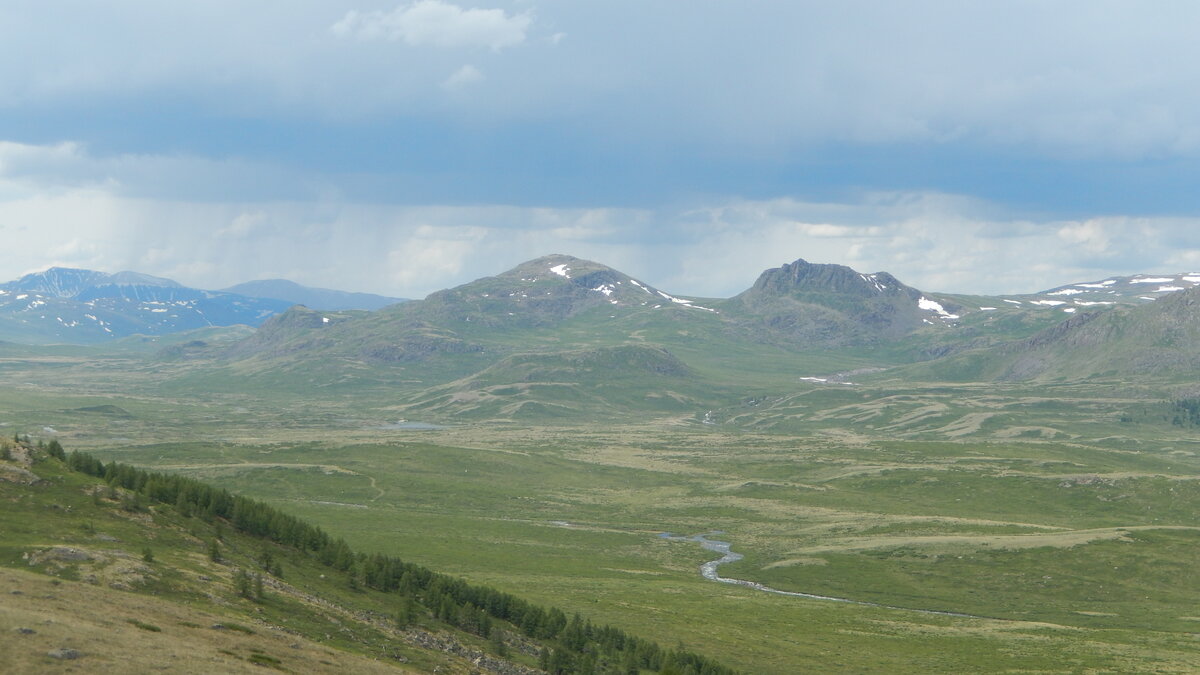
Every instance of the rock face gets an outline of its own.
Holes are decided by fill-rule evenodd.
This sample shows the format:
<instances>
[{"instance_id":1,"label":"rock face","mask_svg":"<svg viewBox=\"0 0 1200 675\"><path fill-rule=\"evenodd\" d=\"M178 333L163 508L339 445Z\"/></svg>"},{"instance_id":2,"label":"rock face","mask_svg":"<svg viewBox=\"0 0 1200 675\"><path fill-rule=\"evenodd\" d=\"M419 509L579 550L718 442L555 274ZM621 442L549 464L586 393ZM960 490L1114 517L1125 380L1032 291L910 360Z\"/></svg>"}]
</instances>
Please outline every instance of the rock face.
<instances>
[{"instance_id":1,"label":"rock face","mask_svg":"<svg viewBox=\"0 0 1200 675\"><path fill-rule=\"evenodd\" d=\"M957 319L958 305L944 299L934 299L885 272L865 274L841 265L811 263L800 258L792 263L764 271L751 288L730 300L729 305L747 327L760 330L776 341L797 342L820 346L869 345L902 337L926 325L935 325Z\"/></svg>"},{"instance_id":2,"label":"rock face","mask_svg":"<svg viewBox=\"0 0 1200 675\"><path fill-rule=\"evenodd\" d=\"M764 271L756 281L753 287L743 295L754 293L780 295L789 295L810 293L819 294L842 294L863 299L877 296L891 289L893 293L900 292L916 300L921 293L903 284L887 272L863 274L845 266L833 264L814 264L801 259Z\"/></svg>"}]
</instances>

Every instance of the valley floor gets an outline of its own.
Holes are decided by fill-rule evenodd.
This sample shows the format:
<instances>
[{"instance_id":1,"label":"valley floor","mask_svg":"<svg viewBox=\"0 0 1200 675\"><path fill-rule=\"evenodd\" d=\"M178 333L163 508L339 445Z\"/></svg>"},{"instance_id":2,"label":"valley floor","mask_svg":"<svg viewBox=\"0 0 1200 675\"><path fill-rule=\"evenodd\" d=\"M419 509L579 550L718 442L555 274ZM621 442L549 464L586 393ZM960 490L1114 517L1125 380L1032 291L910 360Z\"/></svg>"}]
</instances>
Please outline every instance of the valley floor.
<instances>
[{"instance_id":1,"label":"valley floor","mask_svg":"<svg viewBox=\"0 0 1200 675\"><path fill-rule=\"evenodd\" d=\"M344 536L357 550L384 552L636 632L666 645L680 644L749 673L840 672L1192 672L1200 670L1200 577L1192 573L1200 545L1200 436L1165 419L1166 398L1149 391L1100 386L1047 388L866 384L851 389L804 385L793 395L714 411L705 425L698 414L640 422L625 420L574 426L438 422L446 428L414 428L394 424L400 415L381 400L274 398L229 394L192 398L29 386L0 396L0 411L13 429L52 430L66 445L131 464L187 474L262 500ZM853 600L887 607L779 595L704 579L700 566L720 556L693 542L663 538L662 532L688 536L711 533L745 558L721 566L719 574L784 590ZM124 412L82 412L107 404Z\"/></svg>"}]
</instances>

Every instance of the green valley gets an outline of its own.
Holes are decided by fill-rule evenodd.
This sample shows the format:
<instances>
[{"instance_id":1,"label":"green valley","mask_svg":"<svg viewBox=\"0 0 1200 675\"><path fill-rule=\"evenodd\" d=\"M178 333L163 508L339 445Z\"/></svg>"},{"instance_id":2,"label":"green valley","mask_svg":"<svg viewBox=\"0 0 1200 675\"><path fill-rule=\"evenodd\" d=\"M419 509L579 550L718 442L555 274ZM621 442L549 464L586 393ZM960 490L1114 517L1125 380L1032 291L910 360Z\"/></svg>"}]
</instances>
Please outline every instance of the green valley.
<instances>
[{"instance_id":1,"label":"green valley","mask_svg":"<svg viewBox=\"0 0 1200 675\"><path fill-rule=\"evenodd\" d=\"M773 273L757 292L783 294L772 301L678 299L595 263L553 256L445 293L372 313L292 309L251 334L225 330L95 347L5 345L0 354L0 418L7 429L113 461L204 482L259 501L335 534L358 552L391 556L720 662L741 672L1190 672L1199 667L1200 588L1189 571L1200 551L1200 440L1191 421L1189 369L1142 368L1129 357L1141 334L1175 321L1189 326L1191 291L1085 320L1041 307L969 312L967 296L932 298L882 275L792 266L799 283L823 283L828 291L790 292ZM705 579L699 567L719 556L688 537L726 541L742 559L719 566L716 574L782 591L832 598L799 597ZM1092 348L1054 355L1058 367L1015 377L1013 362L1086 339ZM1114 368L1083 368L1068 377L1068 359L1114 359ZM47 543L12 543L9 564L25 570L20 557ZM1189 350L1190 332L1182 331L1163 349ZM874 284L895 287L899 295L871 301ZM837 340L821 341L823 326L836 326ZM1095 327L1115 320L1129 329L1098 331ZM900 303L917 313L899 320Z\"/></svg>"}]
</instances>

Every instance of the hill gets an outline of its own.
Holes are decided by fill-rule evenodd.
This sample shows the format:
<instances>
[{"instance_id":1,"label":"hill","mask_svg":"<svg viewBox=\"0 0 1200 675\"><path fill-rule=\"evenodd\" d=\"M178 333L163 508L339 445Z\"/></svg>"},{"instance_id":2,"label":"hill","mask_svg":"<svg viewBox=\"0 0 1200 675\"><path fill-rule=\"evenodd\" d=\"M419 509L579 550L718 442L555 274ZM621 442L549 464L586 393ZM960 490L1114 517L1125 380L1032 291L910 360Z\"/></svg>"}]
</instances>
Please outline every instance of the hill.
<instances>
[{"instance_id":1,"label":"hill","mask_svg":"<svg viewBox=\"0 0 1200 675\"><path fill-rule=\"evenodd\" d=\"M719 674L731 671L693 653L665 649L619 630L531 604L513 596L384 556L356 554L341 540L269 506L178 475L156 474L113 462L107 465L79 452L67 456L56 442L36 447L19 439L4 443L0 469L0 497L10 504L0 515L6 536L0 544L0 580L16 586L0 597L0 616L6 624L0 638L7 664L27 673L50 669L57 660L77 661L87 672L126 672L156 669L247 672L261 666L291 672L415 672L576 673L619 668Z\"/></svg>"},{"instance_id":2,"label":"hill","mask_svg":"<svg viewBox=\"0 0 1200 675\"><path fill-rule=\"evenodd\" d=\"M800 260L764 271L751 288L735 297L726 305L741 315L751 331L758 329L788 343L830 347L871 344L895 340L928 325L958 321L964 308L953 301L932 296L904 284L888 273L862 274L842 265L814 264Z\"/></svg>"},{"instance_id":3,"label":"hill","mask_svg":"<svg viewBox=\"0 0 1200 675\"><path fill-rule=\"evenodd\" d=\"M1168 293L1153 302L1121 305L1106 311L1080 312L1029 337L982 350L969 351L941 361L937 361L916 368L934 377L952 380L1043 380L1072 381L1098 377L1139 382L1192 380L1200 366L1200 287Z\"/></svg>"},{"instance_id":4,"label":"hill","mask_svg":"<svg viewBox=\"0 0 1200 675\"><path fill-rule=\"evenodd\" d=\"M1036 294L1045 302L1059 301L1056 304L1080 307L1103 306L1117 304L1142 304L1156 300L1175 292L1189 289L1200 285L1200 273L1173 273L1169 274L1142 274L1126 276L1116 276L1094 281L1075 283L1050 289Z\"/></svg>"},{"instance_id":5,"label":"hill","mask_svg":"<svg viewBox=\"0 0 1200 675\"><path fill-rule=\"evenodd\" d=\"M349 292L331 289L307 287L285 279L270 279L245 282L223 289L226 292L251 297L278 300L319 310L376 310L386 306L407 301L406 299L383 296L369 293Z\"/></svg>"},{"instance_id":6,"label":"hill","mask_svg":"<svg viewBox=\"0 0 1200 675\"><path fill-rule=\"evenodd\" d=\"M421 392L416 401L397 410L403 414L422 417L436 416L440 419L537 419L541 418L608 419L625 415L633 411L659 413L691 412L704 405L712 392L685 363L664 349L642 345L625 345L588 350L513 355L469 377Z\"/></svg>"}]
</instances>

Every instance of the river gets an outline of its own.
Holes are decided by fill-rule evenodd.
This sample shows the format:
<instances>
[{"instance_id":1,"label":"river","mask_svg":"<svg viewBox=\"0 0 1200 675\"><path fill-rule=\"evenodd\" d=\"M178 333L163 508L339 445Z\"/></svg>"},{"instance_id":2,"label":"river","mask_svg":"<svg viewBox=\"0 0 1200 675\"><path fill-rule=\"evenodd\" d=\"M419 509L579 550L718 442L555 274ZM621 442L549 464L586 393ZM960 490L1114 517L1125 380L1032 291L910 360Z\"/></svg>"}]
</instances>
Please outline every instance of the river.
<instances>
[{"instance_id":1,"label":"river","mask_svg":"<svg viewBox=\"0 0 1200 675\"><path fill-rule=\"evenodd\" d=\"M743 559L743 555L732 551L730 542L708 539L708 535L695 535L687 537L662 532L658 537L675 541L686 541L697 542L706 550L721 554L720 558L701 564L700 574L706 579L717 582L742 586L764 592L780 595L898 610L945 616L982 619L986 617L955 612L908 608L852 599L776 589L756 582L719 576L718 566ZM710 534L723 534L718 531Z\"/></svg>"}]
</instances>

